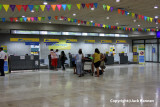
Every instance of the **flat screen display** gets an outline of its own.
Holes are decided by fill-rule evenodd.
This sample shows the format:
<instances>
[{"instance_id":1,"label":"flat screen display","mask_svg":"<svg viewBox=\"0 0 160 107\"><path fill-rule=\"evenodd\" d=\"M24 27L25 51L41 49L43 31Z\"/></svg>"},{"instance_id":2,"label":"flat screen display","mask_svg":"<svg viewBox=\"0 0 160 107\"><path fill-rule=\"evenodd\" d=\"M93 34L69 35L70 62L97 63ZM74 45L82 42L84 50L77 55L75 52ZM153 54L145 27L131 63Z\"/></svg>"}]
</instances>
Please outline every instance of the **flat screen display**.
<instances>
[{"instance_id":1,"label":"flat screen display","mask_svg":"<svg viewBox=\"0 0 160 107\"><path fill-rule=\"evenodd\" d=\"M157 38L160 38L160 31L157 31Z\"/></svg>"}]
</instances>

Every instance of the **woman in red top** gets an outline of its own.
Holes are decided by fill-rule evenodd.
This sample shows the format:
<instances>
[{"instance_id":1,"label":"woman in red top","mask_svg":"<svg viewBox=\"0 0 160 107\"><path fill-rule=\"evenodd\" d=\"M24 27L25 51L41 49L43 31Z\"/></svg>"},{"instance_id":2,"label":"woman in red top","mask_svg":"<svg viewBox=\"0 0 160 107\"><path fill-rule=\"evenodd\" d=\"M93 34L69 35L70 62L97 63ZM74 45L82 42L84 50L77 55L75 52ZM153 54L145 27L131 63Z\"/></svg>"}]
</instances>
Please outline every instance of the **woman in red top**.
<instances>
[{"instance_id":1,"label":"woman in red top","mask_svg":"<svg viewBox=\"0 0 160 107\"><path fill-rule=\"evenodd\" d=\"M53 69L57 70L57 56L53 49L50 50L51 60L51 65L55 68Z\"/></svg>"}]
</instances>

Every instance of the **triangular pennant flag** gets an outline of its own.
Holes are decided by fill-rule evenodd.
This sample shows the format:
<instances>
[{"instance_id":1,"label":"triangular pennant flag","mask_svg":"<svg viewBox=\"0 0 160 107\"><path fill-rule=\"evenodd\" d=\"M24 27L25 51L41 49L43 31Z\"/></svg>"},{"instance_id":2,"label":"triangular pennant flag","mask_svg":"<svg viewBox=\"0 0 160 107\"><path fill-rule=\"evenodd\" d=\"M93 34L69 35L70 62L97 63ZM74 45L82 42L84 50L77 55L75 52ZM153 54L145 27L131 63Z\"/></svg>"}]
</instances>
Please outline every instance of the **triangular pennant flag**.
<instances>
[{"instance_id":1,"label":"triangular pennant flag","mask_svg":"<svg viewBox=\"0 0 160 107\"><path fill-rule=\"evenodd\" d=\"M114 8L112 7L110 7L111 12L112 12Z\"/></svg>"},{"instance_id":2,"label":"triangular pennant flag","mask_svg":"<svg viewBox=\"0 0 160 107\"><path fill-rule=\"evenodd\" d=\"M70 12L71 9L72 4L71 6L71 4L67 4L68 9Z\"/></svg>"},{"instance_id":3,"label":"triangular pennant flag","mask_svg":"<svg viewBox=\"0 0 160 107\"><path fill-rule=\"evenodd\" d=\"M33 10L34 6L32 5L28 5L28 6L31 12Z\"/></svg>"},{"instance_id":4,"label":"triangular pennant flag","mask_svg":"<svg viewBox=\"0 0 160 107\"><path fill-rule=\"evenodd\" d=\"M145 16L141 15L142 20L145 18L143 17Z\"/></svg>"},{"instance_id":5,"label":"triangular pennant flag","mask_svg":"<svg viewBox=\"0 0 160 107\"><path fill-rule=\"evenodd\" d=\"M18 18L14 18L14 21L17 22Z\"/></svg>"},{"instance_id":6,"label":"triangular pennant flag","mask_svg":"<svg viewBox=\"0 0 160 107\"><path fill-rule=\"evenodd\" d=\"M20 19L19 17L20 22L24 21L23 20L22 16Z\"/></svg>"},{"instance_id":7,"label":"triangular pennant flag","mask_svg":"<svg viewBox=\"0 0 160 107\"><path fill-rule=\"evenodd\" d=\"M62 6L65 12L67 5L66 4L62 4Z\"/></svg>"},{"instance_id":8,"label":"triangular pennant flag","mask_svg":"<svg viewBox=\"0 0 160 107\"><path fill-rule=\"evenodd\" d=\"M87 3L86 6L88 9L90 5L90 3Z\"/></svg>"},{"instance_id":9,"label":"triangular pennant flag","mask_svg":"<svg viewBox=\"0 0 160 107\"><path fill-rule=\"evenodd\" d=\"M34 17L34 20L37 21L39 19L36 17Z\"/></svg>"},{"instance_id":10,"label":"triangular pennant flag","mask_svg":"<svg viewBox=\"0 0 160 107\"><path fill-rule=\"evenodd\" d=\"M46 20L45 19L45 17L42 17L42 21Z\"/></svg>"},{"instance_id":11,"label":"triangular pennant flag","mask_svg":"<svg viewBox=\"0 0 160 107\"><path fill-rule=\"evenodd\" d=\"M92 3L90 3L90 4L90 5L92 9L94 4Z\"/></svg>"},{"instance_id":12,"label":"triangular pennant flag","mask_svg":"<svg viewBox=\"0 0 160 107\"><path fill-rule=\"evenodd\" d=\"M80 23L80 20L78 20L78 23Z\"/></svg>"},{"instance_id":13,"label":"triangular pennant flag","mask_svg":"<svg viewBox=\"0 0 160 107\"><path fill-rule=\"evenodd\" d=\"M147 20L147 16L144 16L145 22Z\"/></svg>"},{"instance_id":14,"label":"triangular pennant flag","mask_svg":"<svg viewBox=\"0 0 160 107\"><path fill-rule=\"evenodd\" d=\"M3 5L4 8L7 13L9 6L9 5ZM3 22L3 17L2 20ZM4 20L5 20L5 19L4 18Z\"/></svg>"},{"instance_id":15,"label":"triangular pennant flag","mask_svg":"<svg viewBox=\"0 0 160 107\"><path fill-rule=\"evenodd\" d=\"M55 11L56 5L51 5L51 6L53 10L54 11Z\"/></svg>"},{"instance_id":16,"label":"triangular pennant flag","mask_svg":"<svg viewBox=\"0 0 160 107\"><path fill-rule=\"evenodd\" d=\"M64 17L64 20L67 21L67 17Z\"/></svg>"},{"instance_id":17,"label":"triangular pennant flag","mask_svg":"<svg viewBox=\"0 0 160 107\"><path fill-rule=\"evenodd\" d=\"M91 21L90 23L89 23L91 27L92 25Z\"/></svg>"},{"instance_id":18,"label":"triangular pennant flag","mask_svg":"<svg viewBox=\"0 0 160 107\"><path fill-rule=\"evenodd\" d=\"M65 17L61 16L61 20L64 20L64 18Z\"/></svg>"},{"instance_id":19,"label":"triangular pennant flag","mask_svg":"<svg viewBox=\"0 0 160 107\"><path fill-rule=\"evenodd\" d=\"M99 7L98 6L98 3L94 3L95 8Z\"/></svg>"},{"instance_id":20,"label":"triangular pennant flag","mask_svg":"<svg viewBox=\"0 0 160 107\"><path fill-rule=\"evenodd\" d=\"M104 3L103 6L104 11L107 7Z\"/></svg>"},{"instance_id":21,"label":"triangular pennant flag","mask_svg":"<svg viewBox=\"0 0 160 107\"><path fill-rule=\"evenodd\" d=\"M147 17L147 20L150 21L150 17Z\"/></svg>"},{"instance_id":22,"label":"triangular pennant flag","mask_svg":"<svg viewBox=\"0 0 160 107\"><path fill-rule=\"evenodd\" d=\"M71 18L71 22L73 22L75 20Z\"/></svg>"},{"instance_id":23,"label":"triangular pennant flag","mask_svg":"<svg viewBox=\"0 0 160 107\"><path fill-rule=\"evenodd\" d=\"M151 23L153 20L153 18L150 18Z\"/></svg>"},{"instance_id":24,"label":"triangular pennant flag","mask_svg":"<svg viewBox=\"0 0 160 107\"><path fill-rule=\"evenodd\" d=\"M13 22L13 18L10 18L10 21Z\"/></svg>"},{"instance_id":25,"label":"triangular pennant flag","mask_svg":"<svg viewBox=\"0 0 160 107\"><path fill-rule=\"evenodd\" d=\"M75 24L77 21L77 19L74 19Z\"/></svg>"},{"instance_id":26,"label":"triangular pennant flag","mask_svg":"<svg viewBox=\"0 0 160 107\"><path fill-rule=\"evenodd\" d=\"M121 9L118 9L118 14L120 14L121 13Z\"/></svg>"},{"instance_id":27,"label":"triangular pennant flag","mask_svg":"<svg viewBox=\"0 0 160 107\"><path fill-rule=\"evenodd\" d=\"M27 21L27 17L25 17L22 19L26 22Z\"/></svg>"},{"instance_id":28,"label":"triangular pennant flag","mask_svg":"<svg viewBox=\"0 0 160 107\"><path fill-rule=\"evenodd\" d=\"M34 5L34 7L36 10L37 12L39 9L40 5ZM32 20L32 19L31 18L31 20Z\"/></svg>"},{"instance_id":29,"label":"triangular pennant flag","mask_svg":"<svg viewBox=\"0 0 160 107\"><path fill-rule=\"evenodd\" d=\"M34 21L34 17L31 17L32 23Z\"/></svg>"},{"instance_id":30,"label":"triangular pennant flag","mask_svg":"<svg viewBox=\"0 0 160 107\"><path fill-rule=\"evenodd\" d=\"M154 21L157 22L157 20L158 19L154 18Z\"/></svg>"},{"instance_id":31,"label":"triangular pennant flag","mask_svg":"<svg viewBox=\"0 0 160 107\"><path fill-rule=\"evenodd\" d=\"M62 5L60 4L58 5L57 6L58 10L60 11Z\"/></svg>"},{"instance_id":32,"label":"triangular pennant flag","mask_svg":"<svg viewBox=\"0 0 160 107\"><path fill-rule=\"evenodd\" d=\"M131 28L129 28L129 31L131 31Z\"/></svg>"},{"instance_id":33,"label":"triangular pennant flag","mask_svg":"<svg viewBox=\"0 0 160 107\"><path fill-rule=\"evenodd\" d=\"M26 13L28 6L28 5L22 5L23 8Z\"/></svg>"},{"instance_id":34,"label":"triangular pennant flag","mask_svg":"<svg viewBox=\"0 0 160 107\"><path fill-rule=\"evenodd\" d=\"M47 10L49 11L51 6L52 5L46 5Z\"/></svg>"},{"instance_id":35,"label":"triangular pennant flag","mask_svg":"<svg viewBox=\"0 0 160 107\"><path fill-rule=\"evenodd\" d=\"M51 16L48 16L48 19L51 20Z\"/></svg>"},{"instance_id":36,"label":"triangular pennant flag","mask_svg":"<svg viewBox=\"0 0 160 107\"><path fill-rule=\"evenodd\" d=\"M20 12L22 5L16 5L16 7L18 10Z\"/></svg>"},{"instance_id":37,"label":"triangular pennant flag","mask_svg":"<svg viewBox=\"0 0 160 107\"><path fill-rule=\"evenodd\" d=\"M133 13L129 12L129 16L132 16L132 14Z\"/></svg>"},{"instance_id":38,"label":"triangular pennant flag","mask_svg":"<svg viewBox=\"0 0 160 107\"><path fill-rule=\"evenodd\" d=\"M125 13L126 17L128 14L128 12L126 10Z\"/></svg>"},{"instance_id":39,"label":"triangular pennant flag","mask_svg":"<svg viewBox=\"0 0 160 107\"><path fill-rule=\"evenodd\" d=\"M120 28L121 27L117 27L118 31Z\"/></svg>"},{"instance_id":40,"label":"triangular pennant flag","mask_svg":"<svg viewBox=\"0 0 160 107\"><path fill-rule=\"evenodd\" d=\"M41 21L42 17L38 17L38 20Z\"/></svg>"},{"instance_id":41,"label":"triangular pennant flag","mask_svg":"<svg viewBox=\"0 0 160 107\"><path fill-rule=\"evenodd\" d=\"M2 8L2 4L0 4L0 12Z\"/></svg>"},{"instance_id":42,"label":"triangular pennant flag","mask_svg":"<svg viewBox=\"0 0 160 107\"><path fill-rule=\"evenodd\" d=\"M121 10L122 14L123 16L125 12L125 10Z\"/></svg>"},{"instance_id":43,"label":"triangular pennant flag","mask_svg":"<svg viewBox=\"0 0 160 107\"><path fill-rule=\"evenodd\" d=\"M27 19L30 23L30 19L32 18L28 17L27 18Z\"/></svg>"},{"instance_id":44,"label":"triangular pennant flag","mask_svg":"<svg viewBox=\"0 0 160 107\"><path fill-rule=\"evenodd\" d=\"M139 19L141 19L142 15L138 15Z\"/></svg>"},{"instance_id":45,"label":"triangular pennant flag","mask_svg":"<svg viewBox=\"0 0 160 107\"><path fill-rule=\"evenodd\" d=\"M81 4L84 9L85 5L85 4L83 3Z\"/></svg>"},{"instance_id":46,"label":"triangular pennant flag","mask_svg":"<svg viewBox=\"0 0 160 107\"><path fill-rule=\"evenodd\" d=\"M107 30L108 29L108 25L106 25Z\"/></svg>"},{"instance_id":47,"label":"triangular pennant flag","mask_svg":"<svg viewBox=\"0 0 160 107\"><path fill-rule=\"evenodd\" d=\"M135 14L136 19L138 16L138 14Z\"/></svg>"},{"instance_id":48,"label":"triangular pennant flag","mask_svg":"<svg viewBox=\"0 0 160 107\"><path fill-rule=\"evenodd\" d=\"M100 24L101 27L103 27L103 24Z\"/></svg>"},{"instance_id":49,"label":"triangular pennant flag","mask_svg":"<svg viewBox=\"0 0 160 107\"><path fill-rule=\"evenodd\" d=\"M113 26L111 26L111 29L113 29Z\"/></svg>"},{"instance_id":50,"label":"triangular pennant flag","mask_svg":"<svg viewBox=\"0 0 160 107\"><path fill-rule=\"evenodd\" d=\"M56 21L58 18L58 16L55 16Z\"/></svg>"},{"instance_id":51,"label":"triangular pennant flag","mask_svg":"<svg viewBox=\"0 0 160 107\"><path fill-rule=\"evenodd\" d=\"M44 5L40 5L41 10L44 11L44 10L46 6Z\"/></svg>"},{"instance_id":52,"label":"triangular pennant flag","mask_svg":"<svg viewBox=\"0 0 160 107\"><path fill-rule=\"evenodd\" d=\"M86 24L86 21L84 21L84 24Z\"/></svg>"},{"instance_id":53,"label":"triangular pennant flag","mask_svg":"<svg viewBox=\"0 0 160 107\"><path fill-rule=\"evenodd\" d=\"M12 11L13 13L15 9L15 7L16 5L10 5L10 7ZM1 10L1 9L0 8L0 10Z\"/></svg>"},{"instance_id":54,"label":"triangular pennant flag","mask_svg":"<svg viewBox=\"0 0 160 107\"><path fill-rule=\"evenodd\" d=\"M109 29L111 29L111 26L109 24Z\"/></svg>"},{"instance_id":55,"label":"triangular pennant flag","mask_svg":"<svg viewBox=\"0 0 160 107\"><path fill-rule=\"evenodd\" d=\"M2 21L5 22L5 18L2 18ZM8 7L9 7L9 6L8 5Z\"/></svg>"},{"instance_id":56,"label":"triangular pennant flag","mask_svg":"<svg viewBox=\"0 0 160 107\"><path fill-rule=\"evenodd\" d=\"M98 27L100 27L100 24L98 24Z\"/></svg>"},{"instance_id":57,"label":"triangular pennant flag","mask_svg":"<svg viewBox=\"0 0 160 107\"><path fill-rule=\"evenodd\" d=\"M97 26L97 23L95 23L95 26Z\"/></svg>"},{"instance_id":58,"label":"triangular pennant flag","mask_svg":"<svg viewBox=\"0 0 160 107\"><path fill-rule=\"evenodd\" d=\"M81 21L81 24L83 24L83 21Z\"/></svg>"},{"instance_id":59,"label":"triangular pennant flag","mask_svg":"<svg viewBox=\"0 0 160 107\"><path fill-rule=\"evenodd\" d=\"M107 27L105 26L107 25L103 24L103 28Z\"/></svg>"},{"instance_id":60,"label":"triangular pennant flag","mask_svg":"<svg viewBox=\"0 0 160 107\"><path fill-rule=\"evenodd\" d=\"M95 26L95 23L92 23L93 26Z\"/></svg>"},{"instance_id":61,"label":"triangular pennant flag","mask_svg":"<svg viewBox=\"0 0 160 107\"><path fill-rule=\"evenodd\" d=\"M80 11L81 4L77 4L77 7Z\"/></svg>"},{"instance_id":62,"label":"triangular pennant flag","mask_svg":"<svg viewBox=\"0 0 160 107\"><path fill-rule=\"evenodd\" d=\"M70 20L72 19L68 18L68 22L72 21Z\"/></svg>"},{"instance_id":63,"label":"triangular pennant flag","mask_svg":"<svg viewBox=\"0 0 160 107\"><path fill-rule=\"evenodd\" d=\"M107 11L110 11L110 7L112 6L107 5Z\"/></svg>"},{"instance_id":64,"label":"triangular pennant flag","mask_svg":"<svg viewBox=\"0 0 160 107\"><path fill-rule=\"evenodd\" d=\"M134 18L135 17L135 13L132 13L132 18Z\"/></svg>"},{"instance_id":65,"label":"triangular pennant flag","mask_svg":"<svg viewBox=\"0 0 160 107\"><path fill-rule=\"evenodd\" d=\"M125 30L127 31L128 30L127 26Z\"/></svg>"}]
</instances>

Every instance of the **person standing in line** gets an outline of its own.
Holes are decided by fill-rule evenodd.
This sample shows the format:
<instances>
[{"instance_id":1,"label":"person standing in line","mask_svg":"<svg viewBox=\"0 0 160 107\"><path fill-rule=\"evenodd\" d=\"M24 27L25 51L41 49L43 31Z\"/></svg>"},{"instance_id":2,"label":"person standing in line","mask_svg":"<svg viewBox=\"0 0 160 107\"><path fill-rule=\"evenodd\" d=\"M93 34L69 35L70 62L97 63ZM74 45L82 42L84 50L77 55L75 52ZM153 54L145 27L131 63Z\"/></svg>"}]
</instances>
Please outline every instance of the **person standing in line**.
<instances>
[{"instance_id":1,"label":"person standing in line","mask_svg":"<svg viewBox=\"0 0 160 107\"><path fill-rule=\"evenodd\" d=\"M59 63L59 58L60 54L58 49L57 48L55 52L57 57L55 61L56 65L56 69L57 71L57 67L60 62Z\"/></svg>"},{"instance_id":2,"label":"person standing in line","mask_svg":"<svg viewBox=\"0 0 160 107\"><path fill-rule=\"evenodd\" d=\"M4 61L6 58L6 53L4 52L2 47L0 47L0 69L1 75L0 76L5 76L4 69Z\"/></svg>"},{"instance_id":3,"label":"person standing in line","mask_svg":"<svg viewBox=\"0 0 160 107\"><path fill-rule=\"evenodd\" d=\"M82 63L82 59L84 59L84 57L82 53L82 51L83 50L79 49L78 53L75 58L76 59L76 63L77 73L79 76L80 78L83 74L83 69L82 71L83 64Z\"/></svg>"},{"instance_id":4,"label":"person standing in line","mask_svg":"<svg viewBox=\"0 0 160 107\"><path fill-rule=\"evenodd\" d=\"M50 50L51 60L51 65L55 68L53 69L57 70L57 56L53 49Z\"/></svg>"},{"instance_id":5,"label":"person standing in line","mask_svg":"<svg viewBox=\"0 0 160 107\"><path fill-rule=\"evenodd\" d=\"M62 67L63 67L63 70L65 70L65 68L64 64L66 60L66 56L64 51L62 51L61 54L60 58Z\"/></svg>"},{"instance_id":6,"label":"person standing in line","mask_svg":"<svg viewBox=\"0 0 160 107\"><path fill-rule=\"evenodd\" d=\"M94 77L99 77L99 69L101 61L101 55L99 50L98 49L97 47L95 50L95 53L93 55L93 59L94 65L96 69L97 73L97 76Z\"/></svg>"}]
</instances>

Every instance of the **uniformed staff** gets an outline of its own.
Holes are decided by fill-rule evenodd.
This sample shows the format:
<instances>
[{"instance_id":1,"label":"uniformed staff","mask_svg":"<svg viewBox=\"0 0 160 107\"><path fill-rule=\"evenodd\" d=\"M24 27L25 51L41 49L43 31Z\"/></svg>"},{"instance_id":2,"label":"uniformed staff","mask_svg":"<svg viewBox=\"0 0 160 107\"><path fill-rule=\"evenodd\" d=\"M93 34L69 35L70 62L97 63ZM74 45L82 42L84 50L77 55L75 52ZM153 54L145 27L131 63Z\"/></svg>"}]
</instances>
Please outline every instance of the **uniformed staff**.
<instances>
[{"instance_id":1,"label":"uniformed staff","mask_svg":"<svg viewBox=\"0 0 160 107\"><path fill-rule=\"evenodd\" d=\"M1 75L0 76L5 76L4 69L4 61L6 58L6 53L4 52L2 47L0 47L0 71Z\"/></svg>"}]
</instances>

